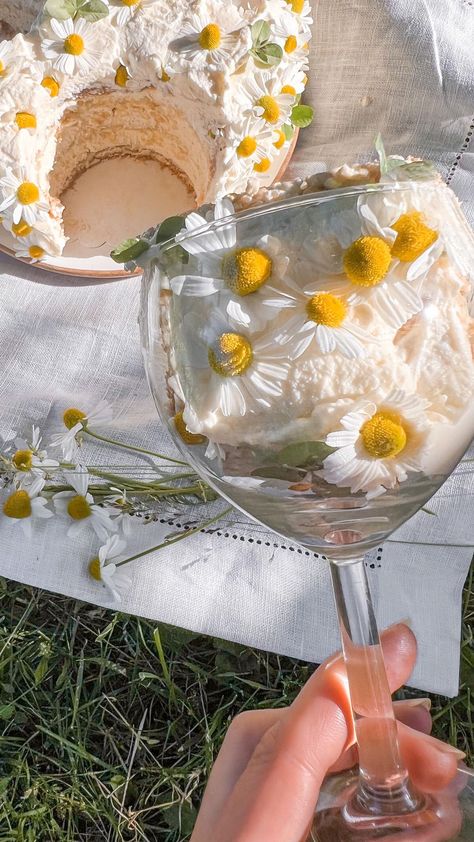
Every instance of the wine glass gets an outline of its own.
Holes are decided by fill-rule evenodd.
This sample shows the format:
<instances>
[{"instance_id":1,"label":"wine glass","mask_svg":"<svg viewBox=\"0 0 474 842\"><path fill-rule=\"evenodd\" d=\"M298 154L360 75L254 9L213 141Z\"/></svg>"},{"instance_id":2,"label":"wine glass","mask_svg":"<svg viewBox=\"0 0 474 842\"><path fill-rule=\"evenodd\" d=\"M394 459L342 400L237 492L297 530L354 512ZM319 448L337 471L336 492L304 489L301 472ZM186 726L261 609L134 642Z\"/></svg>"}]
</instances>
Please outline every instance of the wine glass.
<instances>
[{"instance_id":1,"label":"wine glass","mask_svg":"<svg viewBox=\"0 0 474 842\"><path fill-rule=\"evenodd\" d=\"M187 216L183 229L171 240L156 248L144 274L140 323L146 369L154 399L178 446L202 477L225 498L256 521L326 557L330 565L359 750L359 771L328 778L320 797L311 838L317 840L424 839L433 841L460 838L457 796L423 794L412 785L400 754L393 709L363 557L426 503L458 463L474 435L473 387L474 366L469 334L473 324L474 238L451 191L436 177L402 167L378 182L302 195L236 212L228 198Z\"/></svg>"}]
</instances>

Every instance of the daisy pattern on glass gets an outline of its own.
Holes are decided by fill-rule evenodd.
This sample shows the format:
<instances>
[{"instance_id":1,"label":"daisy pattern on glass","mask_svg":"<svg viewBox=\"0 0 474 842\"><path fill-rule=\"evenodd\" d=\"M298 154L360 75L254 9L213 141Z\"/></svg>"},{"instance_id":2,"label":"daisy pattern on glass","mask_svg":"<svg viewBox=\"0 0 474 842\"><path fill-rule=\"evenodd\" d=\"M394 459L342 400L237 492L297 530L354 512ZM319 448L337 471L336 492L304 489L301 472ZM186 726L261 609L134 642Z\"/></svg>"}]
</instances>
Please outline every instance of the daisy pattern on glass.
<instances>
[{"instance_id":1,"label":"daisy pattern on glass","mask_svg":"<svg viewBox=\"0 0 474 842\"><path fill-rule=\"evenodd\" d=\"M0 214L10 217L14 224L19 224L22 219L28 226L34 226L36 222L48 213L49 207L42 197L40 188L31 178L25 168L21 167L18 171L8 170L5 176L0 179L0 191L1 195Z\"/></svg>"},{"instance_id":2,"label":"daisy pattern on glass","mask_svg":"<svg viewBox=\"0 0 474 842\"><path fill-rule=\"evenodd\" d=\"M192 13L188 19L184 21L177 39L169 46L186 59L199 65L206 64L217 68L228 69L231 73L244 57L250 48L251 44L251 36L250 29L233 4L229 3L215 3L212 9L208 8L206 14L198 13Z\"/></svg>"},{"instance_id":3,"label":"daisy pattern on glass","mask_svg":"<svg viewBox=\"0 0 474 842\"><path fill-rule=\"evenodd\" d=\"M394 390L385 399L378 401L361 401L339 421L342 428L328 434L324 443L337 449L324 459L321 475L327 482L345 488L350 488L352 493L366 492L368 498L376 496L406 480L409 472L417 472L422 470L421 462L427 449L429 426L426 416L428 402L415 395L408 395L400 390Z\"/></svg>"},{"instance_id":4,"label":"daisy pattern on glass","mask_svg":"<svg viewBox=\"0 0 474 842\"><path fill-rule=\"evenodd\" d=\"M113 412L111 407L106 401L102 400L93 408L88 411L75 407L70 407L65 410L63 414L63 422L66 429L65 433L56 434L52 436L51 443L51 447L61 447L65 461L74 461L78 454L80 445L82 444L81 433L88 425L107 423L113 418Z\"/></svg>"},{"instance_id":5,"label":"daisy pattern on glass","mask_svg":"<svg viewBox=\"0 0 474 842\"><path fill-rule=\"evenodd\" d=\"M224 416L242 416L257 407L271 407L272 401L282 396L282 383L287 376L288 368L280 349L276 349L272 340L255 339L246 333L233 330L220 311L212 311L209 316L206 325L199 330L195 339L190 333L189 363L202 403L199 413L195 413L188 403L183 413L184 420L189 431L195 433L199 432L201 409L206 404L208 417L220 412Z\"/></svg>"},{"instance_id":6,"label":"daisy pattern on glass","mask_svg":"<svg viewBox=\"0 0 474 842\"><path fill-rule=\"evenodd\" d=\"M51 61L53 69L57 70L67 75L72 75L76 73L86 73L98 63L100 52L97 39L93 25L83 18L74 19L70 18L63 21L51 18L50 27L56 38L44 38L41 46L45 58Z\"/></svg>"},{"instance_id":7,"label":"daisy pattern on glass","mask_svg":"<svg viewBox=\"0 0 474 842\"><path fill-rule=\"evenodd\" d=\"M262 304L272 309L276 317L283 313L284 319L274 336L274 340L287 348L291 359L297 359L309 348L315 345L319 352L323 354L338 352L344 356L353 359L365 356L366 352L364 344L371 341L371 335L351 322L351 310L345 298L326 291L317 285L310 286L303 290L287 279L284 288L278 289L266 288L262 298Z\"/></svg>"},{"instance_id":8,"label":"daisy pattern on glass","mask_svg":"<svg viewBox=\"0 0 474 842\"><path fill-rule=\"evenodd\" d=\"M153 5L156 0L106 0L107 4L109 7L109 14L111 18L117 25L121 27L126 25L138 11L143 10Z\"/></svg>"},{"instance_id":9,"label":"daisy pattern on glass","mask_svg":"<svg viewBox=\"0 0 474 842\"><path fill-rule=\"evenodd\" d=\"M27 537L31 537L32 531L32 524L36 521L47 519L53 517L53 512L47 509L47 500L40 495L45 483L43 477L37 477L27 489L18 489L9 495L3 503L2 506L3 515L5 516L4 523L9 526L19 526Z\"/></svg>"},{"instance_id":10,"label":"daisy pattern on glass","mask_svg":"<svg viewBox=\"0 0 474 842\"><path fill-rule=\"evenodd\" d=\"M100 506L95 503L92 494L88 493L89 477L88 469L81 465L77 465L75 471L65 471L64 476L68 483L72 486L72 490L59 492L53 496L53 501L56 512L72 521L67 532L68 537L75 537L85 529L92 528L100 540L106 540L108 534L117 531L117 527L111 517L115 513L111 506Z\"/></svg>"},{"instance_id":11,"label":"daisy pattern on glass","mask_svg":"<svg viewBox=\"0 0 474 842\"><path fill-rule=\"evenodd\" d=\"M115 535L111 535L100 548L97 556L91 559L88 565L88 571L89 575L93 580L102 584L107 590L114 601L120 603L123 593L128 590L131 584L131 577L127 570L125 565L122 567L117 566L116 560L122 555L126 547L126 542Z\"/></svg>"},{"instance_id":12,"label":"daisy pattern on glass","mask_svg":"<svg viewBox=\"0 0 474 842\"><path fill-rule=\"evenodd\" d=\"M239 97L243 116L254 119L255 130L260 131L267 125L279 126L289 120L294 102L294 95L290 93L281 93L281 81L276 79L269 72L257 72L247 79L239 91Z\"/></svg>"},{"instance_id":13,"label":"daisy pattern on glass","mask_svg":"<svg viewBox=\"0 0 474 842\"><path fill-rule=\"evenodd\" d=\"M37 477L43 478L52 470L59 466L58 461L48 457L47 451L41 447L42 439L39 428L33 425L32 430L31 440L27 440L19 437L15 438L15 451L11 457L12 466L15 472L14 477L20 488L28 488L35 481Z\"/></svg>"}]
</instances>

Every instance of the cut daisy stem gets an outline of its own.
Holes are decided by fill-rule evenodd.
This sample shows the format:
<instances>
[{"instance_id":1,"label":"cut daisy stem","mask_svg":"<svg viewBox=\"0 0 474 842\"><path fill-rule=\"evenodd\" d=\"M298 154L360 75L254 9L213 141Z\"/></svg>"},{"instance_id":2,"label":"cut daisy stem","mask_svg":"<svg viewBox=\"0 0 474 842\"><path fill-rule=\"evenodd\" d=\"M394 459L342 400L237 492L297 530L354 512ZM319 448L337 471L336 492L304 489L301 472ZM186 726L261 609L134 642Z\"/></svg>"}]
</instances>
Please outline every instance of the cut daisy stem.
<instances>
[{"instance_id":1,"label":"cut daisy stem","mask_svg":"<svg viewBox=\"0 0 474 842\"><path fill-rule=\"evenodd\" d=\"M224 517L232 511L232 507L228 507L217 515L193 528L182 533L153 547L147 549L131 557L116 563L117 568L143 557L151 553L167 547L201 531Z\"/></svg>"},{"instance_id":2,"label":"cut daisy stem","mask_svg":"<svg viewBox=\"0 0 474 842\"><path fill-rule=\"evenodd\" d=\"M180 465L187 466L185 461L180 460L136 446L130 445L101 435L92 431L89 427L84 427L82 432L102 442L110 444L114 446L118 446L124 449L161 459Z\"/></svg>"}]
</instances>

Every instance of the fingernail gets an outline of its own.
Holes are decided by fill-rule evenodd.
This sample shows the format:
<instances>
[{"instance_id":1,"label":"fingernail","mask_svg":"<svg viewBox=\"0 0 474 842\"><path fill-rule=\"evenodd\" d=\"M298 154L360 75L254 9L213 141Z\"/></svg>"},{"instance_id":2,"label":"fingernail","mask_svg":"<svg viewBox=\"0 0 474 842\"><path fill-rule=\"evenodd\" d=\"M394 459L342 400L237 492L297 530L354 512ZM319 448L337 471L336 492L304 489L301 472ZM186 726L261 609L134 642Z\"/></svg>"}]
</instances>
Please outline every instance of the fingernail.
<instances>
[{"instance_id":1,"label":"fingernail","mask_svg":"<svg viewBox=\"0 0 474 842\"><path fill-rule=\"evenodd\" d=\"M452 754L459 760L463 760L466 756L465 752L462 751L448 744L443 744L442 749L447 753Z\"/></svg>"},{"instance_id":2,"label":"fingernail","mask_svg":"<svg viewBox=\"0 0 474 842\"><path fill-rule=\"evenodd\" d=\"M431 699L425 697L415 698L401 701L400 704L404 705L404 706L412 708L416 708L421 707L430 712L432 704Z\"/></svg>"}]
</instances>

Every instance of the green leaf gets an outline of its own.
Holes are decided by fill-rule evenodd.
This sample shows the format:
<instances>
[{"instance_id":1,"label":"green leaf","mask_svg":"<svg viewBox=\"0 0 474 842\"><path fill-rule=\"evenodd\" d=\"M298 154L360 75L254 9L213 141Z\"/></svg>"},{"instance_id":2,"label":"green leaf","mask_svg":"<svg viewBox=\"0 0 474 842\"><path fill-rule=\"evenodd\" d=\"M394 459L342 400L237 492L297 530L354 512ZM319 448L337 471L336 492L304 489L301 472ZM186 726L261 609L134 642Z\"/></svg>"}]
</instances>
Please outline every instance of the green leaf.
<instances>
[{"instance_id":1,"label":"green leaf","mask_svg":"<svg viewBox=\"0 0 474 842\"><path fill-rule=\"evenodd\" d=\"M266 66L275 66L279 64L282 58L283 54L282 48L277 44L271 43L267 43L256 49L251 49L251 53L257 61Z\"/></svg>"},{"instance_id":2,"label":"green leaf","mask_svg":"<svg viewBox=\"0 0 474 842\"><path fill-rule=\"evenodd\" d=\"M77 11L77 5L76 0L47 0L44 10L50 17L60 20L65 20L74 17Z\"/></svg>"},{"instance_id":3,"label":"green leaf","mask_svg":"<svg viewBox=\"0 0 474 842\"><path fill-rule=\"evenodd\" d=\"M95 22L108 16L109 10L106 4L100 0L78 0L77 17L81 17L91 22Z\"/></svg>"},{"instance_id":4,"label":"green leaf","mask_svg":"<svg viewBox=\"0 0 474 842\"><path fill-rule=\"evenodd\" d=\"M150 245L148 241L141 238L131 238L133 239L128 239L123 242L111 252L111 258L118 263L126 263L130 261L134 261L143 253L149 249Z\"/></svg>"},{"instance_id":5,"label":"green leaf","mask_svg":"<svg viewBox=\"0 0 474 842\"><path fill-rule=\"evenodd\" d=\"M381 176L387 172L387 158L384 145L382 139L381 133L378 133L375 139L374 144L379 160Z\"/></svg>"},{"instance_id":6,"label":"green leaf","mask_svg":"<svg viewBox=\"0 0 474 842\"><path fill-rule=\"evenodd\" d=\"M282 130L285 136L286 141L287 141L291 140L294 134L295 129L294 128L291 124L285 124L282 126Z\"/></svg>"},{"instance_id":7,"label":"green leaf","mask_svg":"<svg viewBox=\"0 0 474 842\"><path fill-rule=\"evenodd\" d=\"M321 441L304 441L289 445L284 448L275 455L271 455L271 461L281 465L299 467L321 467L323 460L335 450Z\"/></svg>"},{"instance_id":8,"label":"green leaf","mask_svg":"<svg viewBox=\"0 0 474 842\"><path fill-rule=\"evenodd\" d=\"M251 29L251 33L252 43L253 47L257 49L267 43L269 40L271 32L269 23L264 20L258 20L252 25Z\"/></svg>"},{"instance_id":9,"label":"green leaf","mask_svg":"<svg viewBox=\"0 0 474 842\"><path fill-rule=\"evenodd\" d=\"M177 233L183 229L184 225L184 220L182 216L171 216L160 223L155 232L153 239L153 244L158 244L171 239L176 236Z\"/></svg>"},{"instance_id":10,"label":"green leaf","mask_svg":"<svg viewBox=\"0 0 474 842\"><path fill-rule=\"evenodd\" d=\"M295 483L302 479L301 471L295 468L286 467L281 465L272 464L270 465L261 466L251 471L251 476L254 476L265 479L276 479L285 481L289 483Z\"/></svg>"},{"instance_id":11,"label":"green leaf","mask_svg":"<svg viewBox=\"0 0 474 842\"><path fill-rule=\"evenodd\" d=\"M166 810L162 810L162 816L170 830L177 831L180 839L188 838L193 830L196 819L197 813L196 809L186 801L179 804L174 804Z\"/></svg>"},{"instance_id":12,"label":"green leaf","mask_svg":"<svg viewBox=\"0 0 474 842\"><path fill-rule=\"evenodd\" d=\"M299 104L293 107L291 114L291 121L294 126L300 128L304 128L310 125L313 119L314 113L313 109L311 106Z\"/></svg>"},{"instance_id":13,"label":"green leaf","mask_svg":"<svg viewBox=\"0 0 474 842\"><path fill-rule=\"evenodd\" d=\"M48 670L49 664L49 657L43 656L40 660L34 672L35 687L39 685L46 674Z\"/></svg>"},{"instance_id":14,"label":"green leaf","mask_svg":"<svg viewBox=\"0 0 474 842\"><path fill-rule=\"evenodd\" d=\"M9 703L11 704L6 704L0 707L0 720L4 720L4 721L12 719L15 713L15 707L13 703Z\"/></svg>"},{"instance_id":15,"label":"green leaf","mask_svg":"<svg viewBox=\"0 0 474 842\"><path fill-rule=\"evenodd\" d=\"M424 160L422 161L417 161L401 163L398 168L404 176L410 179L422 181L425 180L432 180L437 174L437 170L435 166L431 161Z\"/></svg>"}]
</instances>

